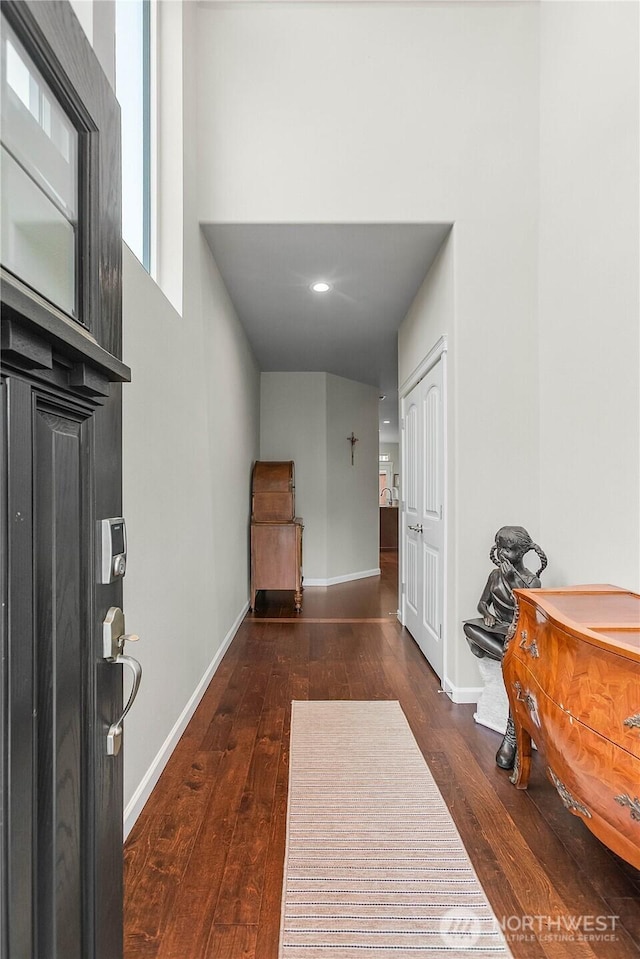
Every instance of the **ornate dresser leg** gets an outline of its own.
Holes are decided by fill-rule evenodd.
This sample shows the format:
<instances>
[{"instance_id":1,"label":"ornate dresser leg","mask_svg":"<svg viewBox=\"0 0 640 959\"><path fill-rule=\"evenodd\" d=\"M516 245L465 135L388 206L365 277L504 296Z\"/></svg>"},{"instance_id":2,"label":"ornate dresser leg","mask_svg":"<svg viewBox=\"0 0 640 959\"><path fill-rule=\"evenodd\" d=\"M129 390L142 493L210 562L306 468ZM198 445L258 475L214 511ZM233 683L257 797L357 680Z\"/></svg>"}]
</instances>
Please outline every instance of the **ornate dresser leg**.
<instances>
[{"instance_id":1,"label":"ornate dresser leg","mask_svg":"<svg viewBox=\"0 0 640 959\"><path fill-rule=\"evenodd\" d=\"M518 789L526 789L528 785L531 766L531 738L529 734L523 727L521 723L515 721L516 747L516 755L514 768L510 780Z\"/></svg>"}]
</instances>

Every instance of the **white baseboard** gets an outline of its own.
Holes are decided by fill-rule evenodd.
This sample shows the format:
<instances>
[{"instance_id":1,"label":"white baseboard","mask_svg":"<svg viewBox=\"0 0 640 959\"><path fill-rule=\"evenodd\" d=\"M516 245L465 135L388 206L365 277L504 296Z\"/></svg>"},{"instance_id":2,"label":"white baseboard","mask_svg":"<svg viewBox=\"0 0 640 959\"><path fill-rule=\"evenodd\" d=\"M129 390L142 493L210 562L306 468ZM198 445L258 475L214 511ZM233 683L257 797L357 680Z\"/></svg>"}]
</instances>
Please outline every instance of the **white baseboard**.
<instances>
[{"instance_id":1,"label":"white baseboard","mask_svg":"<svg viewBox=\"0 0 640 959\"><path fill-rule=\"evenodd\" d=\"M455 704L477 704L480 696L484 690L484 686L478 687L462 687L454 686L449 680L444 680L443 685L444 691Z\"/></svg>"},{"instance_id":2,"label":"white baseboard","mask_svg":"<svg viewBox=\"0 0 640 959\"><path fill-rule=\"evenodd\" d=\"M341 576L324 579L310 579L305 577L303 583L304 587L324 587L380 575L381 571L380 568L362 571Z\"/></svg>"},{"instance_id":3,"label":"white baseboard","mask_svg":"<svg viewBox=\"0 0 640 959\"><path fill-rule=\"evenodd\" d=\"M247 602L233 624L175 724L174 725L124 810L123 834L126 839L150 795L181 736L193 715L219 664L235 635L249 608L249 603Z\"/></svg>"},{"instance_id":4,"label":"white baseboard","mask_svg":"<svg viewBox=\"0 0 640 959\"><path fill-rule=\"evenodd\" d=\"M478 713L474 713L473 718L476 723L494 731L504 736L506 724L502 724L502 728L495 723L490 721L482 720L478 718Z\"/></svg>"}]
</instances>

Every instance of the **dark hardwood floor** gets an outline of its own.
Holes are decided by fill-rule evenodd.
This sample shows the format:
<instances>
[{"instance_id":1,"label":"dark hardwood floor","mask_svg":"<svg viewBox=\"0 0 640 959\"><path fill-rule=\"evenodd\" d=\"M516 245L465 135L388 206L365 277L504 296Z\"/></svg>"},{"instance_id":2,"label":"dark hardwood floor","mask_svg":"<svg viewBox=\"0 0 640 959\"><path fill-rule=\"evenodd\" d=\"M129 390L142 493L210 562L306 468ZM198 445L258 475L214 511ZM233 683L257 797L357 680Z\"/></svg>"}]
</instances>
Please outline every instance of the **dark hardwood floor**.
<instances>
[{"instance_id":1,"label":"dark hardwood floor","mask_svg":"<svg viewBox=\"0 0 640 959\"><path fill-rule=\"evenodd\" d=\"M380 567L382 575L349 582L329 587L311 587L303 591L303 607L299 614L295 614L292 591L262 591L258 594L255 611L249 614L248 621L258 619L264 621L290 619L311 622L316 620L342 622L353 620L371 620L396 621L398 605L398 550L385 550L380 552Z\"/></svg>"},{"instance_id":2,"label":"dark hardwood floor","mask_svg":"<svg viewBox=\"0 0 640 959\"><path fill-rule=\"evenodd\" d=\"M245 619L125 845L125 959L277 959L287 794L290 703L292 699L398 699L446 801L498 918L506 917L515 959L623 958L640 956L640 873L614 856L566 811L536 758L529 792L517 791L493 762L499 736L473 722L473 706L452 705L410 635L396 622L397 566L395 555L383 554L382 577L305 592L302 615L293 614L290 594L265 594L257 611Z\"/></svg>"}]
</instances>

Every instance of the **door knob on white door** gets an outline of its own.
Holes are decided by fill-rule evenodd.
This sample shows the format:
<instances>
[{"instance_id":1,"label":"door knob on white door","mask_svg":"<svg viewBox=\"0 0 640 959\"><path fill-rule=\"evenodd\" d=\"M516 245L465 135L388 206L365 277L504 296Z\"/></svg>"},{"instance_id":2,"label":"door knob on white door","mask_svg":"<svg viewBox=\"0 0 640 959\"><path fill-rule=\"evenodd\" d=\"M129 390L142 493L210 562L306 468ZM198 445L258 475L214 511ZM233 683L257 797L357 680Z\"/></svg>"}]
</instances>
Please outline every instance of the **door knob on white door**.
<instances>
[{"instance_id":1,"label":"door knob on white door","mask_svg":"<svg viewBox=\"0 0 640 959\"><path fill-rule=\"evenodd\" d=\"M419 525L410 525L409 524L408 529L419 533L423 533L423 528L422 524L417 524Z\"/></svg>"}]
</instances>

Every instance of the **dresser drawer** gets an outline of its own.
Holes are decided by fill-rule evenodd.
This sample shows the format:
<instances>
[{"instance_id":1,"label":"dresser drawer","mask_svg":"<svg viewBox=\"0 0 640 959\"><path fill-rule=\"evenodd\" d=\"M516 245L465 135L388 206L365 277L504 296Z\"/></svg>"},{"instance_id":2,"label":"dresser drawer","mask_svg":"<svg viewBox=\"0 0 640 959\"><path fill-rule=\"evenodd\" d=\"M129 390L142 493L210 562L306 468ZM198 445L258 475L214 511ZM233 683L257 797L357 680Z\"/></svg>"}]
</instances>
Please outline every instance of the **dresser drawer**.
<instances>
[{"instance_id":1,"label":"dresser drawer","mask_svg":"<svg viewBox=\"0 0 640 959\"><path fill-rule=\"evenodd\" d=\"M640 759L583 724L549 698L541 688L534 674L521 663L513 660L508 675L516 722L522 724L540 748L548 774L566 807L585 822L589 829L619 855L640 869Z\"/></svg>"},{"instance_id":2,"label":"dresser drawer","mask_svg":"<svg viewBox=\"0 0 640 959\"><path fill-rule=\"evenodd\" d=\"M516 632L511 642L510 656L519 661L534 674L541 686L554 701L562 703L566 701L572 682L577 644L568 643L569 636L558 631L540 611L521 601Z\"/></svg>"},{"instance_id":3,"label":"dresser drawer","mask_svg":"<svg viewBox=\"0 0 640 959\"><path fill-rule=\"evenodd\" d=\"M628 750L640 759L640 667L621 656L599 649L596 656L592 646L572 640L576 648L571 686L568 695L568 701L571 714L587 726Z\"/></svg>"},{"instance_id":4,"label":"dresser drawer","mask_svg":"<svg viewBox=\"0 0 640 959\"><path fill-rule=\"evenodd\" d=\"M579 639L555 626L541 613L522 602L516 633L512 642L514 646L513 657L522 663L536 678L540 686L561 709L604 737L623 747L640 760L640 665L622 656Z\"/></svg>"}]
</instances>

